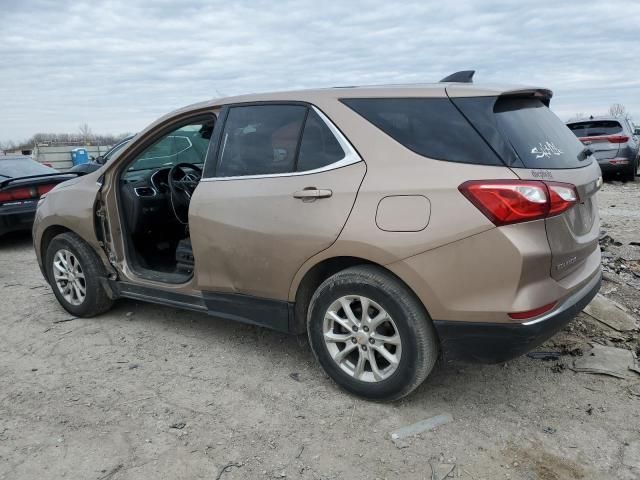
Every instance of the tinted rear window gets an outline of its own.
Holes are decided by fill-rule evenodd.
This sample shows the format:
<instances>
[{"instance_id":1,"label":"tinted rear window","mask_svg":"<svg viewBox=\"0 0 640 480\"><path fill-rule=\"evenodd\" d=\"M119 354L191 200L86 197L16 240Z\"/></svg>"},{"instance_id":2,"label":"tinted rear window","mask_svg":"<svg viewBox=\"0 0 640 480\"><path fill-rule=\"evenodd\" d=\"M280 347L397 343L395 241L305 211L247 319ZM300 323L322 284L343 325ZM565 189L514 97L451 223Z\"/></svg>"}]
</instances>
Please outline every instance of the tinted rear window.
<instances>
[{"instance_id":1,"label":"tinted rear window","mask_svg":"<svg viewBox=\"0 0 640 480\"><path fill-rule=\"evenodd\" d=\"M439 160L488 165L504 165L501 161L471 125L460 113L448 98L352 98L340 100L346 105L398 142L414 152L423 156Z\"/></svg>"},{"instance_id":2,"label":"tinted rear window","mask_svg":"<svg viewBox=\"0 0 640 480\"><path fill-rule=\"evenodd\" d=\"M618 134L622 132L623 128L619 122L612 120L604 120L600 121L588 121L572 123L568 124L568 128L578 137L601 136Z\"/></svg>"},{"instance_id":3,"label":"tinted rear window","mask_svg":"<svg viewBox=\"0 0 640 480\"><path fill-rule=\"evenodd\" d=\"M0 176L2 176L1 180L7 177L19 177L37 175L55 173L55 170L28 158L22 159L0 159Z\"/></svg>"},{"instance_id":4,"label":"tinted rear window","mask_svg":"<svg viewBox=\"0 0 640 480\"><path fill-rule=\"evenodd\" d=\"M494 106L494 113L498 129L504 139L509 142L517 154L525 168L538 169L556 169L575 168L584 166L589 163L584 161L584 147L558 117L544 104L540 100L532 98L504 97L498 99Z\"/></svg>"}]
</instances>

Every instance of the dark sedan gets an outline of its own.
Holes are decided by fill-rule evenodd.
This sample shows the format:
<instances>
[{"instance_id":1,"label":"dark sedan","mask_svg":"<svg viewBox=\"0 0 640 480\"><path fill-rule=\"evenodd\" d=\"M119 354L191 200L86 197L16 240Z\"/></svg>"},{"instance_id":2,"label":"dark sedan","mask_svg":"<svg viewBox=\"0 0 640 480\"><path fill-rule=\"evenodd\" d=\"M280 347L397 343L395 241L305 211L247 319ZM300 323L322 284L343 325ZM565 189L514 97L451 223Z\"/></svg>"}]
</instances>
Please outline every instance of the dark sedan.
<instances>
[{"instance_id":1,"label":"dark sedan","mask_svg":"<svg viewBox=\"0 0 640 480\"><path fill-rule=\"evenodd\" d=\"M34 161L30 156L0 156L0 236L12 231L25 230L30 230L32 226L38 201L41 196L45 194L58 184L76 176L72 174L62 174L51 168Z\"/></svg>"}]
</instances>

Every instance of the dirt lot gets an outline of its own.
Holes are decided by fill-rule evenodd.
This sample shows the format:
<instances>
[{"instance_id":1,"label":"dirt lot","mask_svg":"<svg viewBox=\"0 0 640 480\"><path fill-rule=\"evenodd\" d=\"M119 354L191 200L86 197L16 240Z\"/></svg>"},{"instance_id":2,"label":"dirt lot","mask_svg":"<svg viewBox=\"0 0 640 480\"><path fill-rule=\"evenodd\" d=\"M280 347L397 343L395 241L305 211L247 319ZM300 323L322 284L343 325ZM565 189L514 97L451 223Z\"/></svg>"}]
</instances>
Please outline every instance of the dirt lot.
<instances>
[{"instance_id":1,"label":"dirt lot","mask_svg":"<svg viewBox=\"0 0 640 480\"><path fill-rule=\"evenodd\" d=\"M59 307L37 268L29 235L2 238L0 248L0 479L221 479L262 478L345 479L375 478L440 480L450 469L457 479L640 479L640 375L627 379L573 372L571 354L550 362L524 357L503 365L485 366L441 363L426 383L407 399L390 405L361 401L339 390L314 362L305 339L154 305L122 301L109 313L94 319L74 319ZM606 184L600 196L603 225L607 276L601 292L627 306L637 319L640 307L639 248L628 243L640 241L640 184ZM588 342L638 349L637 333L620 334L582 313L572 325L539 350L588 350ZM450 413L454 421L395 445L388 432L441 413Z\"/></svg>"}]
</instances>

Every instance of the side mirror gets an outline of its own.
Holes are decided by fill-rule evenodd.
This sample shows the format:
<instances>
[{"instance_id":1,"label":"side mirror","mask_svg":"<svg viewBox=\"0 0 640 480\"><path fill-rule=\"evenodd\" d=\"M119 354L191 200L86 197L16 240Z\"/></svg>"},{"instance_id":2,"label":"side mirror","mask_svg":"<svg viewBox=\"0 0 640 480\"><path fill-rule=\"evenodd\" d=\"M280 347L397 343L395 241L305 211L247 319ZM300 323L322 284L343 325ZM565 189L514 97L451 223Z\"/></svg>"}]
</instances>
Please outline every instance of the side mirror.
<instances>
[{"instance_id":1,"label":"side mirror","mask_svg":"<svg viewBox=\"0 0 640 480\"><path fill-rule=\"evenodd\" d=\"M95 156L94 161L97 163L101 165L102 165L107 162L106 161L104 157L105 156L100 155L96 157Z\"/></svg>"}]
</instances>

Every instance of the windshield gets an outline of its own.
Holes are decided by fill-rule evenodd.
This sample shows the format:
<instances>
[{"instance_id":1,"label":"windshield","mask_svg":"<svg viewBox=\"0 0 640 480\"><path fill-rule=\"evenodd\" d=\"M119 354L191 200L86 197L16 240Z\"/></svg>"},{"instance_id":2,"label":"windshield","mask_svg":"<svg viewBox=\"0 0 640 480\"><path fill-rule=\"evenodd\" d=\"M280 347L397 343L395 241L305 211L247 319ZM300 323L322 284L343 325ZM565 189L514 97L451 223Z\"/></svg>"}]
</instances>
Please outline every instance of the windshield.
<instances>
[{"instance_id":1,"label":"windshield","mask_svg":"<svg viewBox=\"0 0 640 480\"><path fill-rule=\"evenodd\" d=\"M0 175L4 178L11 178L47 174L56 173L56 170L50 168L35 161L30 158L25 158L3 159L0 158Z\"/></svg>"},{"instance_id":2,"label":"windshield","mask_svg":"<svg viewBox=\"0 0 640 480\"><path fill-rule=\"evenodd\" d=\"M188 125L175 130L152 145L136 158L128 169L130 171L146 170L172 166L179 163L186 163L203 165L213 128L213 122L208 122Z\"/></svg>"}]
</instances>

